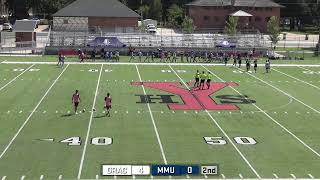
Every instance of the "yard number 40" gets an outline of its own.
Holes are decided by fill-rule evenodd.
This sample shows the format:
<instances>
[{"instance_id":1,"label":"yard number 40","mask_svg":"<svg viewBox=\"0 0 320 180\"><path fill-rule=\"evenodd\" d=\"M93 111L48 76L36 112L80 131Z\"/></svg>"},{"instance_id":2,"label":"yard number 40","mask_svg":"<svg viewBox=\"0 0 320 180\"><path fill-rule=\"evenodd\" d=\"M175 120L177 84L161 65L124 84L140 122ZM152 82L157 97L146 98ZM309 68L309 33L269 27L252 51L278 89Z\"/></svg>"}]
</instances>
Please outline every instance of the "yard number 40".
<instances>
[{"instance_id":1,"label":"yard number 40","mask_svg":"<svg viewBox=\"0 0 320 180\"><path fill-rule=\"evenodd\" d=\"M205 142L210 145L223 145L227 144L227 141L222 138L224 137L204 137ZM246 145L254 145L258 143L253 138L249 137L236 137L232 139L234 139L234 140L237 144Z\"/></svg>"},{"instance_id":2,"label":"yard number 40","mask_svg":"<svg viewBox=\"0 0 320 180\"><path fill-rule=\"evenodd\" d=\"M102 146L107 145L111 145L112 143L112 138L106 137L96 137L91 139L91 144L93 145ZM65 139L59 142L63 143L67 143L70 146L79 146L81 145L81 141L80 137L72 137Z\"/></svg>"}]
</instances>

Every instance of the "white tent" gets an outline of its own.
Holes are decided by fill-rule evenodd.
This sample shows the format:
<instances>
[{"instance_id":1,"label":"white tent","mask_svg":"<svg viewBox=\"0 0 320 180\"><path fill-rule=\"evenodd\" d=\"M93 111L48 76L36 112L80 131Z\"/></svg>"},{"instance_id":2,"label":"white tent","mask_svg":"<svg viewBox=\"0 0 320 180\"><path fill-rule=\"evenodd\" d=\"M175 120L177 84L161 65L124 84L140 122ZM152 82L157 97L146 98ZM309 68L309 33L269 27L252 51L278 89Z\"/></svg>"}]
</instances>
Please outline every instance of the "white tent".
<instances>
[{"instance_id":1,"label":"white tent","mask_svg":"<svg viewBox=\"0 0 320 180\"><path fill-rule=\"evenodd\" d=\"M230 16L241 17L252 17L252 15L248 13L241 10L238 11L231 14L230 15Z\"/></svg>"}]
</instances>

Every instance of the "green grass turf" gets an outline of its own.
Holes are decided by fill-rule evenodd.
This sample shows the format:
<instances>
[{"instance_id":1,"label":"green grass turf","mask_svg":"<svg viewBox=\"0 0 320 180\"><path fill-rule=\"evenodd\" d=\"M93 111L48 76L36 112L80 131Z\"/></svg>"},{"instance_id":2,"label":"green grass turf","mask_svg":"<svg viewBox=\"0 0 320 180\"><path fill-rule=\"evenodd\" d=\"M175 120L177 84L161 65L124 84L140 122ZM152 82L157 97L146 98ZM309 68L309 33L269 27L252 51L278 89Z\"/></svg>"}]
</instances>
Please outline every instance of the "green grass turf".
<instances>
[{"instance_id":1,"label":"green grass turf","mask_svg":"<svg viewBox=\"0 0 320 180\"><path fill-rule=\"evenodd\" d=\"M0 91L0 155L39 102L44 97L41 103L0 160L0 178L5 176L9 179L19 179L24 175L28 179L38 179L42 175L47 179L57 179L59 175L63 175L63 179L77 179L91 114L90 110L95 96L97 97L89 134L81 171L81 179L92 179L101 174L101 164L164 164L164 157L168 164L219 164L219 176L209 176L209 178L239 178L239 173L245 178L257 178L253 169L263 178L274 178L274 173L281 178L292 178L289 174L293 174L298 178L310 178L307 174L312 174L316 179L320 177L320 157L305 146L307 145L320 154L319 130L320 106L318 99L320 84L320 68L278 67L266 75L261 67L257 74L241 73L240 69L229 67L206 67L214 73L213 82L227 81L240 84L235 89L240 93L255 101L256 108L253 104L236 104L241 110L229 111L208 111L213 119L204 111L172 111L164 104L150 104L155 124L153 124L147 104L137 104L138 99L135 95L144 94L142 86L134 86L129 83L140 82L136 67L132 65L69 65L45 97L45 94L63 70L53 65L36 65L31 68L40 71L13 71L13 69L26 69L32 65L0 64L0 88L20 74L22 74ZM172 71L169 65L161 66L151 66L137 65L141 79L148 82L187 82L192 80L196 69L208 71L203 66L172 66L177 75ZM73 111L71 103L71 96L75 89L79 89L82 101L79 108L87 111L76 115L68 113ZM107 92L111 92L113 101L112 117L104 117L103 108L103 99ZM96 146L89 143L93 137L109 137L113 139L113 144L106 146ZM207 145L204 140L204 136L221 137L227 141L227 145ZM227 87L212 95L212 99L220 103L219 95L239 95L233 88ZM253 137L257 141L257 145L243 145L235 143L233 137ZM70 137L81 137L81 146L70 146L59 141ZM154 95L165 95L169 93L145 87L146 93ZM156 134L155 127L159 135L164 154L162 155ZM38 141L43 138L54 138L54 142ZM102 70L97 94L95 93L101 68ZM180 97L174 96L173 100L183 103ZM292 134L301 139L306 145L298 141ZM221 129L231 138L231 144ZM191 178L206 178L203 176L191 176ZM15 57L16 62L24 59ZM94 68L99 72L89 72ZM242 158L237 149L242 153ZM181 83L181 88L185 88Z\"/></svg>"}]
</instances>

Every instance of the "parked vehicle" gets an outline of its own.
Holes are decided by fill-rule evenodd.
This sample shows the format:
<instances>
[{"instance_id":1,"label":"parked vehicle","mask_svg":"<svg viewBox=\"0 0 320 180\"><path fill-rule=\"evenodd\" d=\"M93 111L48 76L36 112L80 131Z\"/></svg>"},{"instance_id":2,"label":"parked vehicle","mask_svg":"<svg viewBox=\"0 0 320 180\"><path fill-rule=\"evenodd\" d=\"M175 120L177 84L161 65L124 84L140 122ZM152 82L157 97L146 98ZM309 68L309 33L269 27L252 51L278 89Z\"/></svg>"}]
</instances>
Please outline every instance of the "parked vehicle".
<instances>
[{"instance_id":1,"label":"parked vehicle","mask_svg":"<svg viewBox=\"0 0 320 180\"><path fill-rule=\"evenodd\" d=\"M3 30L8 31L12 31L12 25L9 23L4 23L3 26Z\"/></svg>"},{"instance_id":2,"label":"parked vehicle","mask_svg":"<svg viewBox=\"0 0 320 180\"><path fill-rule=\"evenodd\" d=\"M156 29L158 29L152 24L148 24L147 27L147 32L152 33L156 33Z\"/></svg>"}]
</instances>

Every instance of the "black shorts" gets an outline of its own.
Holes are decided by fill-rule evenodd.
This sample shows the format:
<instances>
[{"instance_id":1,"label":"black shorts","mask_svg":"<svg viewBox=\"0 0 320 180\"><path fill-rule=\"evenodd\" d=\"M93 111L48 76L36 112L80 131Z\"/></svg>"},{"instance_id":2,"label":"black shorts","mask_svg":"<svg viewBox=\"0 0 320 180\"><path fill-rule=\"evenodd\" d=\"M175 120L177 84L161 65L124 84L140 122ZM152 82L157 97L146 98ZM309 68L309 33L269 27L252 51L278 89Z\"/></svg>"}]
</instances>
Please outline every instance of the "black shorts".
<instances>
[{"instance_id":1,"label":"black shorts","mask_svg":"<svg viewBox=\"0 0 320 180\"><path fill-rule=\"evenodd\" d=\"M201 83L204 83L206 81L203 79L201 79Z\"/></svg>"},{"instance_id":2,"label":"black shorts","mask_svg":"<svg viewBox=\"0 0 320 180\"><path fill-rule=\"evenodd\" d=\"M211 81L211 79L209 79L208 78L207 83L210 83Z\"/></svg>"},{"instance_id":3,"label":"black shorts","mask_svg":"<svg viewBox=\"0 0 320 180\"><path fill-rule=\"evenodd\" d=\"M195 78L195 81L198 82L199 82L199 78Z\"/></svg>"},{"instance_id":4,"label":"black shorts","mask_svg":"<svg viewBox=\"0 0 320 180\"><path fill-rule=\"evenodd\" d=\"M109 106L105 105L104 108L108 110L111 109L111 105L107 105Z\"/></svg>"},{"instance_id":5,"label":"black shorts","mask_svg":"<svg viewBox=\"0 0 320 180\"><path fill-rule=\"evenodd\" d=\"M80 102L74 102L74 106L77 107L78 107L79 103Z\"/></svg>"},{"instance_id":6,"label":"black shorts","mask_svg":"<svg viewBox=\"0 0 320 180\"><path fill-rule=\"evenodd\" d=\"M256 69L257 65L257 64L255 64L254 66Z\"/></svg>"}]
</instances>

